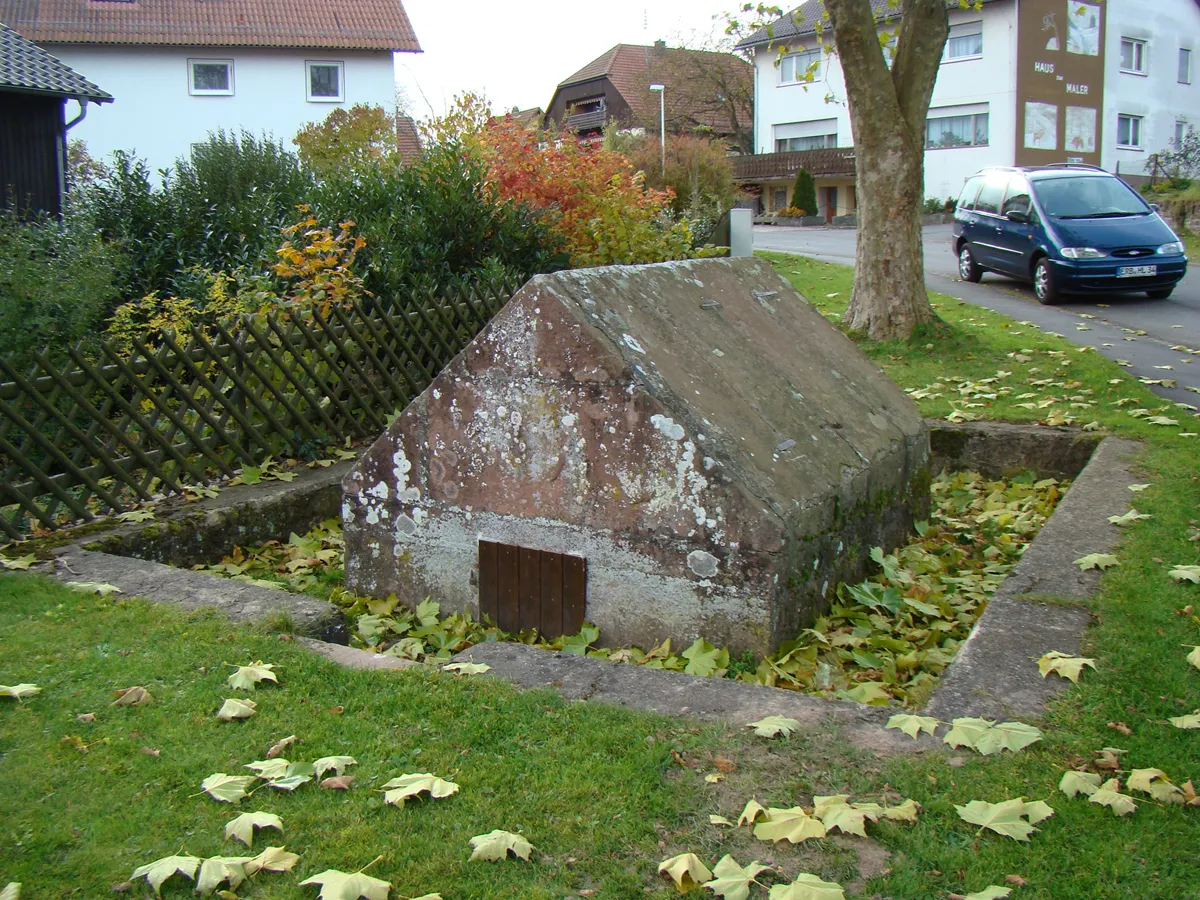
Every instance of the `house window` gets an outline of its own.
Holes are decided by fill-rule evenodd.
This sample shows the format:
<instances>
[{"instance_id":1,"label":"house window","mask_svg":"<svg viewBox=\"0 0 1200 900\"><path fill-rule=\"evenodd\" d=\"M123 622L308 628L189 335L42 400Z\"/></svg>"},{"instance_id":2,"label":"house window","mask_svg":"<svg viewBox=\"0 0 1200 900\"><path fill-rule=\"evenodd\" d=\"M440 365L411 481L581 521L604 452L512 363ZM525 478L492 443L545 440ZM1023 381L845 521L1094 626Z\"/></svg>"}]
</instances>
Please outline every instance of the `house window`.
<instances>
[{"instance_id":1,"label":"house window","mask_svg":"<svg viewBox=\"0 0 1200 900\"><path fill-rule=\"evenodd\" d=\"M776 139L776 152L837 148L837 133L832 134Z\"/></svg>"},{"instance_id":2,"label":"house window","mask_svg":"<svg viewBox=\"0 0 1200 900\"><path fill-rule=\"evenodd\" d=\"M954 61L983 57L982 21L977 21L951 26L943 56L943 61Z\"/></svg>"},{"instance_id":3,"label":"house window","mask_svg":"<svg viewBox=\"0 0 1200 900\"><path fill-rule=\"evenodd\" d=\"M829 118L802 122L784 123L773 126L773 134L776 152L833 148L838 147L838 122L836 118Z\"/></svg>"},{"instance_id":4,"label":"house window","mask_svg":"<svg viewBox=\"0 0 1200 900\"><path fill-rule=\"evenodd\" d=\"M344 98L344 64L339 61L306 61L307 84L307 100L311 102L342 102Z\"/></svg>"},{"instance_id":5,"label":"house window","mask_svg":"<svg viewBox=\"0 0 1200 900\"><path fill-rule=\"evenodd\" d=\"M1188 124L1184 121L1175 121L1174 138L1172 144L1175 151L1181 149L1188 129Z\"/></svg>"},{"instance_id":6,"label":"house window","mask_svg":"<svg viewBox=\"0 0 1200 900\"><path fill-rule=\"evenodd\" d=\"M955 115L944 115L948 110L930 110L931 115L927 120L926 146L930 149L987 146L989 142L989 117L987 111L964 111Z\"/></svg>"},{"instance_id":7,"label":"house window","mask_svg":"<svg viewBox=\"0 0 1200 900\"><path fill-rule=\"evenodd\" d=\"M234 92L233 69L233 59L188 59L188 86L190 95L232 96Z\"/></svg>"},{"instance_id":8,"label":"house window","mask_svg":"<svg viewBox=\"0 0 1200 900\"><path fill-rule=\"evenodd\" d=\"M778 210L786 208L787 204L787 188L772 188L772 210Z\"/></svg>"},{"instance_id":9,"label":"house window","mask_svg":"<svg viewBox=\"0 0 1200 900\"><path fill-rule=\"evenodd\" d=\"M810 80L810 69L815 77L815 65L820 62L821 52L818 48L786 56L779 61L780 85L806 82Z\"/></svg>"},{"instance_id":10,"label":"house window","mask_svg":"<svg viewBox=\"0 0 1200 900\"><path fill-rule=\"evenodd\" d=\"M1127 73L1140 74L1146 74L1146 41L1122 37L1120 49L1120 70Z\"/></svg>"},{"instance_id":11,"label":"house window","mask_svg":"<svg viewBox=\"0 0 1200 900\"><path fill-rule=\"evenodd\" d=\"M1130 115L1118 115L1117 144L1119 148L1142 150L1142 125L1143 117Z\"/></svg>"},{"instance_id":12,"label":"house window","mask_svg":"<svg viewBox=\"0 0 1200 900\"><path fill-rule=\"evenodd\" d=\"M1191 49L1179 48L1177 80L1179 84L1191 84Z\"/></svg>"}]
</instances>

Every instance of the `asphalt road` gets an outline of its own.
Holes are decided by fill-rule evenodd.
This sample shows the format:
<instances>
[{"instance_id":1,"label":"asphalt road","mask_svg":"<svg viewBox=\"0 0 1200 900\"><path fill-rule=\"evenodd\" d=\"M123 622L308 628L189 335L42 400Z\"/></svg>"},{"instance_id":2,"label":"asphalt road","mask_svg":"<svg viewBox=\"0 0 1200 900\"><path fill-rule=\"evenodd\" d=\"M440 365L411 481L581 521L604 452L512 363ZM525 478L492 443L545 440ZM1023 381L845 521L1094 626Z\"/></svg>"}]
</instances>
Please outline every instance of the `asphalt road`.
<instances>
[{"instance_id":1,"label":"asphalt road","mask_svg":"<svg viewBox=\"0 0 1200 900\"><path fill-rule=\"evenodd\" d=\"M1070 298L1053 307L1038 304L1031 286L988 272L978 284L965 283L957 277L957 261L951 246L951 225L939 225L924 228L926 284L932 289L1023 321L1029 321L1076 344L1092 346L1108 358L1131 362L1128 372L1150 379L1174 379L1178 387L1151 386L1159 395L1177 402L1200 405L1200 394L1186 390L1185 386L1200 390L1200 354L1170 348L1182 347L1200 351L1200 260L1193 260L1185 277L1168 300L1151 301L1143 295L1122 295ZM754 226L754 249L796 253L830 262L853 265L857 235L855 229Z\"/></svg>"}]
</instances>

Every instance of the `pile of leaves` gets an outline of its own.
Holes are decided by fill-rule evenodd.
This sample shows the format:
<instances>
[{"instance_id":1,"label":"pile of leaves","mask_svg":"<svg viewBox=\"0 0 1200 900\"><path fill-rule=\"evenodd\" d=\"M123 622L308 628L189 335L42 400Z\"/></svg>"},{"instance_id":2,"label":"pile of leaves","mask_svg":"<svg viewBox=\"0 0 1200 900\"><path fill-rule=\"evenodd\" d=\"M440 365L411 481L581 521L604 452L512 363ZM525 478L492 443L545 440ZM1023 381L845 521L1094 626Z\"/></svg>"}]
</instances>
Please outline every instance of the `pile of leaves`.
<instances>
[{"instance_id":1,"label":"pile of leaves","mask_svg":"<svg viewBox=\"0 0 1200 900\"><path fill-rule=\"evenodd\" d=\"M514 641L564 652L703 676L736 678L744 681L879 705L896 701L914 707L922 703L984 609L988 600L1059 502L1068 484L1028 473L1003 481L990 481L971 471L941 474L932 484L933 509L929 522L916 523L917 539L889 555L874 547L870 555L881 571L864 583L839 585L831 612L758 664L748 655L739 658L701 638L677 652L668 640L649 648L596 648L600 630L589 623L576 635L545 640L534 630L511 634L460 613L442 617L439 603L428 600L409 610L393 596L383 599L362 597L340 587L345 550L339 522L327 519L308 533L234 552L205 571L264 586L328 595L351 619L355 644L409 660L445 659L485 641Z\"/></svg>"}]
</instances>

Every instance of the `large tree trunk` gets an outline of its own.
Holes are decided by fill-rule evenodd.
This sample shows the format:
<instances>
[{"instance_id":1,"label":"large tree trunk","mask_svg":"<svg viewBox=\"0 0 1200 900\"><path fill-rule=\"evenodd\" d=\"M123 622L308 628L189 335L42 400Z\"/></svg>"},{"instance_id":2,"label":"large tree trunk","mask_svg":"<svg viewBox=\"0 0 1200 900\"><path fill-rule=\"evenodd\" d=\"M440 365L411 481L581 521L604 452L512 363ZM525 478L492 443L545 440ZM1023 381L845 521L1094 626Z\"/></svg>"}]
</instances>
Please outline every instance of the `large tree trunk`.
<instances>
[{"instance_id":1,"label":"large tree trunk","mask_svg":"<svg viewBox=\"0 0 1200 900\"><path fill-rule=\"evenodd\" d=\"M882 51L870 0L824 0L844 75L856 154L858 233L855 278L851 300L842 323L878 341L909 337L917 326L936 320L924 284L921 220L924 197L924 160L925 124L930 100L949 26L945 0L902 0L896 56L889 70Z\"/></svg>"}]
</instances>

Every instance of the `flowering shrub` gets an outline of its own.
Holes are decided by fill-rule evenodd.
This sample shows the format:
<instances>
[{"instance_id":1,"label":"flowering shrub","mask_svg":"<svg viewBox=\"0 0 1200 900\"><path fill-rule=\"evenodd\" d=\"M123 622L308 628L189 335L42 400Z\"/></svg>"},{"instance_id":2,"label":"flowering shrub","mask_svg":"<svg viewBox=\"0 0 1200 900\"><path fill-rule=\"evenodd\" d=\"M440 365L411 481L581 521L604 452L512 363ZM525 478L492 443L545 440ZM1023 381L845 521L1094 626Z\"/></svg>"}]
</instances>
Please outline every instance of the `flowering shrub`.
<instances>
[{"instance_id":1,"label":"flowering shrub","mask_svg":"<svg viewBox=\"0 0 1200 900\"><path fill-rule=\"evenodd\" d=\"M488 166L490 180L502 198L543 210L552 232L560 236L573 266L659 262L691 256L692 239L687 223L673 222L669 213L673 192L649 189L626 157L598 146L584 144L565 134L547 142L507 117L486 130L480 137L479 152Z\"/></svg>"}]
</instances>

